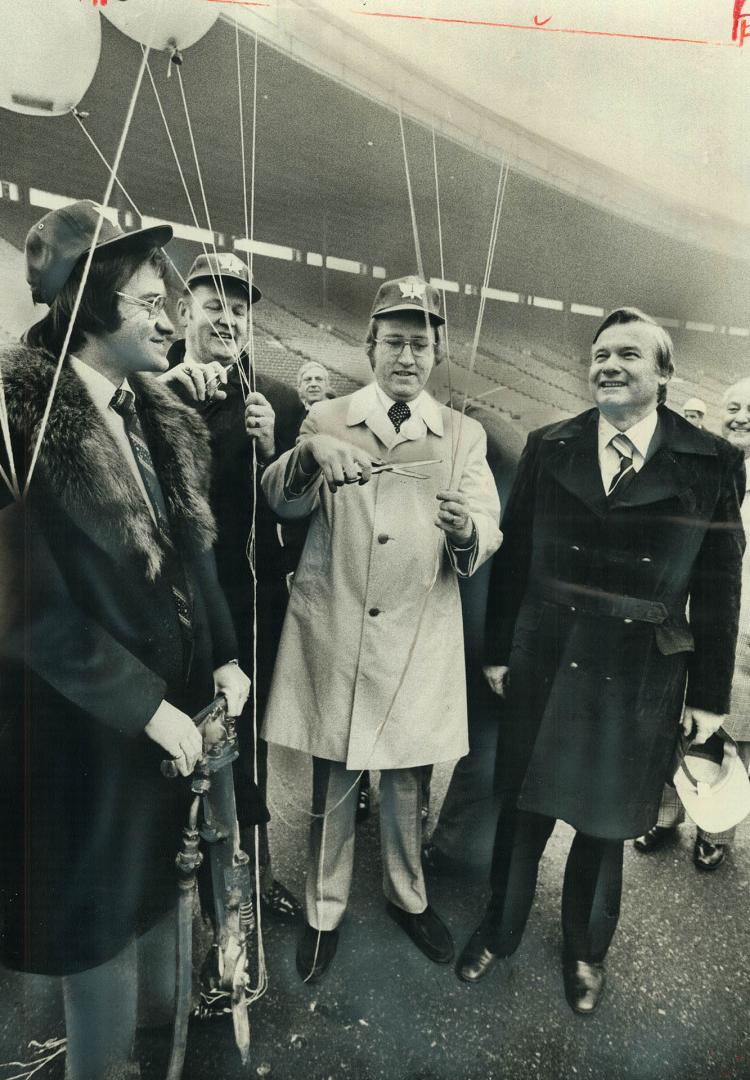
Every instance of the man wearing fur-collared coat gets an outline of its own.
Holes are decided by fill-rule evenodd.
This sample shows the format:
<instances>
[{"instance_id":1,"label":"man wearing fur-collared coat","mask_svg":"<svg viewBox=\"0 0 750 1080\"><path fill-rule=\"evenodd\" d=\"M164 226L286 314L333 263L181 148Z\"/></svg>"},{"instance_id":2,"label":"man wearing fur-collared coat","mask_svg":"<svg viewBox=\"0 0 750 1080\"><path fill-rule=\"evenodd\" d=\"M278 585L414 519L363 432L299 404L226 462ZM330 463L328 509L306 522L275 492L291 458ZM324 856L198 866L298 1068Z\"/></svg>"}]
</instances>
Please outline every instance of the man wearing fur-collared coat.
<instances>
[{"instance_id":1,"label":"man wearing fur-collared coat","mask_svg":"<svg viewBox=\"0 0 750 1080\"><path fill-rule=\"evenodd\" d=\"M373 308L367 351L374 370L374 382L349 396L313 405L301 428L299 445L267 468L262 485L274 512L289 520L313 514L289 603L265 721L266 739L314 756L314 813L327 815L324 845L319 817L313 821L306 896L308 927L297 954L298 970L305 980L320 978L330 962L347 901L352 872L357 772L381 769L381 837L388 912L431 960L448 963L453 953L449 934L427 903L420 861L420 766L459 758L468 751L466 689L458 576L470 575L499 546L499 501L485 457L486 437L480 424L437 403L423 390L439 344L440 317L436 291L415 277L382 285ZM398 469L371 474L377 460Z\"/></svg>"},{"instance_id":2,"label":"man wearing fur-collared coat","mask_svg":"<svg viewBox=\"0 0 750 1080\"><path fill-rule=\"evenodd\" d=\"M192 798L188 785L162 777L159 764L167 756L187 776L202 752L202 738L190 717L222 690L235 716L247 698L249 682L236 665L236 640L213 560L214 524L207 500L210 454L204 424L153 376L167 368L166 345L173 329L164 312L164 255L156 245L172 235L167 227L124 234L105 221L82 294L70 346L54 383L56 367L99 215L95 205L83 201L45 216L27 238L27 274L36 298L51 304L49 313L26 333L27 345L9 347L0 357L10 439L0 444L0 456L7 479L0 502L0 918L3 961L22 970L62 976L68 1036L66 1075L77 1080L139 1075L132 1053L140 992L148 985L155 998L140 998L151 1022L167 1020L174 997L177 883L175 861Z\"/></svg>"}]
</instances>

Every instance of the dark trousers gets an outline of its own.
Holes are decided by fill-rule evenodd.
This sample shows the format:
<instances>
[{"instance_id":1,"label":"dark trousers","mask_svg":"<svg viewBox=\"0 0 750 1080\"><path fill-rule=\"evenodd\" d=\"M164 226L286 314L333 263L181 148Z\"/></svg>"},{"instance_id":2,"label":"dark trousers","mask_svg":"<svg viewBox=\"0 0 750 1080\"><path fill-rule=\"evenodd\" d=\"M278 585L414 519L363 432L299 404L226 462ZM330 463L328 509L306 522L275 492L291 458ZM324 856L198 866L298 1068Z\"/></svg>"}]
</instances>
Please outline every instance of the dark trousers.
<instances>
[{"instance_id":1,"label":"dark trousers","mask_svg":"<svg viewBox=\"0 0 750 1080\"><path fill-rule=\"evenodd\" d=\"M605 840L577 832L572 843L566 864L562 902L562 924L565 954L569 958L595 963L603 961L618 923L622 886L623 841ZM496 834L491 874L492 895L486 918L488 948L499 956L510 956L520 944L535 892L539 862L555 824L555 819L518 809L513 802L507 802L501 811Z\"/></svg>"}]
</instances>

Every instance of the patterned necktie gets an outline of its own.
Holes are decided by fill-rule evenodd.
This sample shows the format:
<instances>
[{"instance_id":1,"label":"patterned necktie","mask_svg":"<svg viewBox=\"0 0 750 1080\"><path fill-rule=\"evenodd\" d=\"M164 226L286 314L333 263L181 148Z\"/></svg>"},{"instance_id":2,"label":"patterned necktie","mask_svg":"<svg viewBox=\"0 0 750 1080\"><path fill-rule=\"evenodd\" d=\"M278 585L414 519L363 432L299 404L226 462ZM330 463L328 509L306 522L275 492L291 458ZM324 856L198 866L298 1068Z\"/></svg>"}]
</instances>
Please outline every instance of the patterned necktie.
<instances>
[{"instance_id":1,"label":"patterned necktie","mask_svg":"<svg viewBox=\"0 0 750 1080\"><path fill-rule=\"evenodd\" d=\"M635 477L636 473L633 463L633 445L626 435L618 434L611 439L610 444L617 452L620 458L619 470L612 478L607 494L609 499L617 492L618 496L623 494Z\"/></svg>"},{"instance_id":2,"label":"patterned necktie","mask_svg":"<svg viewBox=\"0 0 750 1080\"><path fill-rule=\"evenodd\" d=\"M396 401L388 410L388 416L398 434L402 425L410 418L411 414L409 406L404 401Z\"/></svg>"},{"instance_id":3,"label":"patterned necktie","mask_svg":"<svg viewBox=\"0 0 750 1080\"><path fill-rule=\"evenodd\" d=\"M156 517L158 529L171 545L170 529L164 496L135 406L135 396L132 391L119 387L110 402L110 407L122 417L127 435L148 497ZM188 599L188 590L181 571L174 565L170 567L169 578L178 617L186 646L192 642L192 620L191 605ZM186 655L190 655L191 650L187 647Z\"/></svg>"}]
</instances>

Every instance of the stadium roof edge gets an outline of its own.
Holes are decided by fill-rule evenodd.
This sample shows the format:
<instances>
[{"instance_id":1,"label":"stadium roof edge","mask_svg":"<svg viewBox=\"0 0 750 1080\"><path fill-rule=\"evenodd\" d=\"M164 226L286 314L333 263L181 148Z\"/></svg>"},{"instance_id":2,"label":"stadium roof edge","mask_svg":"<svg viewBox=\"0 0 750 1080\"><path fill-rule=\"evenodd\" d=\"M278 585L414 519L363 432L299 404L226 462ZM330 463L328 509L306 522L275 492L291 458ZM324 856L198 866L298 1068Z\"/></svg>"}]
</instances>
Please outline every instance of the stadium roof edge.
<instances>
[{"instance_id":1,"label":"stadium roof edge","mask_svg":"<svg viewBox=\"0 0 750 1080\"><path fill-rule=\"evenodd\" d=\"M409 119L495 162L506 161L513 169L626 220L732 258L750 262L750 230L729 219L700 210L677 200L666 200L659 193L594 160L548 140L493 112L413 67L309 0L290 0L286 5L272 8L255 7L221 14L221 19L248 33L256 32L264 43L336 82L396 112L399 106Z\"/></svg>"}]
</instances>

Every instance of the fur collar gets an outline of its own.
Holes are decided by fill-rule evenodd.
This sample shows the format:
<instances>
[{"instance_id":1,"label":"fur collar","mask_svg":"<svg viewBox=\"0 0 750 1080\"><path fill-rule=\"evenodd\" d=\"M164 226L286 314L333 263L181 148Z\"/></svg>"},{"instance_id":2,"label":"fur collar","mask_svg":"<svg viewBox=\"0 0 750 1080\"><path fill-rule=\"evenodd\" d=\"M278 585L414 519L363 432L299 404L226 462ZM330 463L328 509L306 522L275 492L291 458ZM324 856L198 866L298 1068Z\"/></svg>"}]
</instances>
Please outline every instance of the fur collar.
<instances>
[{"instance_id":1,"label":"fur collar","mask_svg":"<svg viewBox=\"0 0 750 1080\"><path fill-rule=\"evenodd\" d=\"M84 387L66 360L63 365L29 493L35 500L53 498L102 547L127 566L135 556L143 559L148 577L154 579L161 570L170 542L159 535L129 468ZM204 425L193 409L181 403L173 392L150 375L142 374L129 379L138 400L138 412L166 499L174 546L183 554L212 547L216 537L214 519L207 501L210 473L209 439ZM22 472L37 438L54 374L55 360L45 352L19 345L2 350L0 361L10 427L16 451L16 467Z\"/></svg>"}]
</instances>

